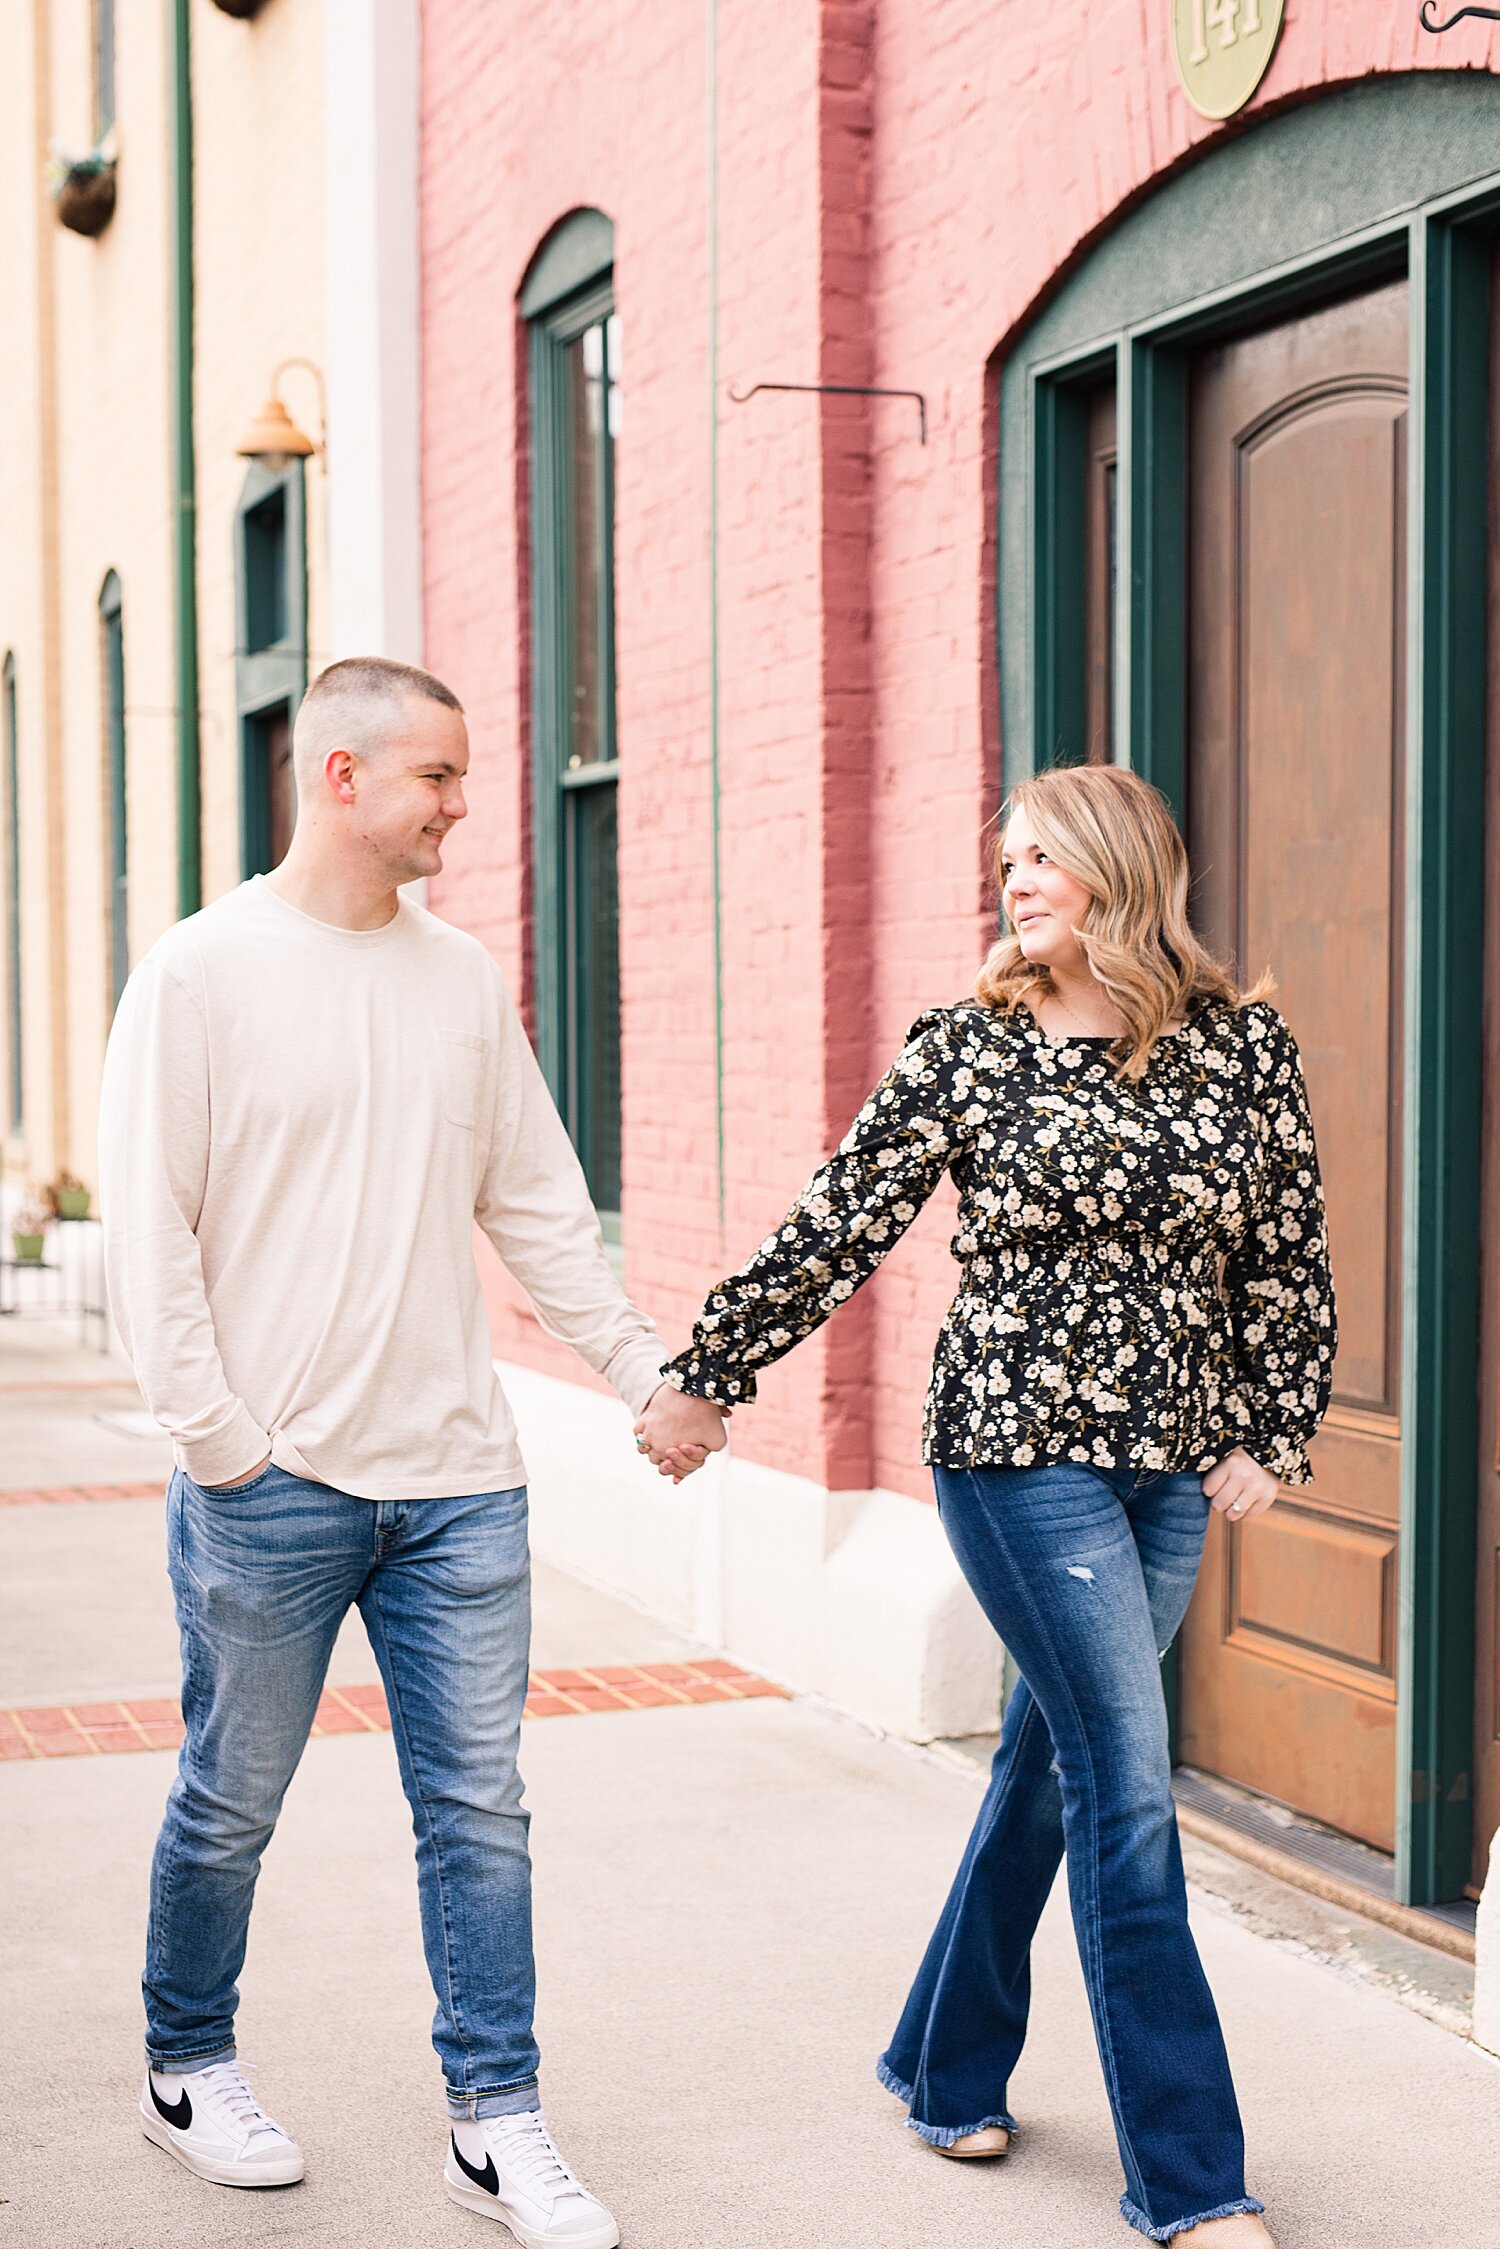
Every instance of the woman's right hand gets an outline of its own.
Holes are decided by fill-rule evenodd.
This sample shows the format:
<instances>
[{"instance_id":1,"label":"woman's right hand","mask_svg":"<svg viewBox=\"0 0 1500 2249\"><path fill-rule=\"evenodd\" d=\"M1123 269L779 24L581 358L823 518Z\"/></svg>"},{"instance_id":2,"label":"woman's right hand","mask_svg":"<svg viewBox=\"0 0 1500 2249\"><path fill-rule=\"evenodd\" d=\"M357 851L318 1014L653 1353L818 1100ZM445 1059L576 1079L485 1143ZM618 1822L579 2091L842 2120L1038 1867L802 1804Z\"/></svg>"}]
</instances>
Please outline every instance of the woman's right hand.
<instances>
[{"instance_id":1,"label":"woman's right hand","mask_svg":"<svg viewBox=\"0 0 1500 2249\"><path fill-rule=\"evenodd\" d=\"M727 1441L724 1410L710 1400L689 1395L664 1382L658 1387L635 1426L637 1448L665 1476L671 1476L675 1483L702 1466L709 1452L723 1449Z\"/></svg>"}]
</instances>

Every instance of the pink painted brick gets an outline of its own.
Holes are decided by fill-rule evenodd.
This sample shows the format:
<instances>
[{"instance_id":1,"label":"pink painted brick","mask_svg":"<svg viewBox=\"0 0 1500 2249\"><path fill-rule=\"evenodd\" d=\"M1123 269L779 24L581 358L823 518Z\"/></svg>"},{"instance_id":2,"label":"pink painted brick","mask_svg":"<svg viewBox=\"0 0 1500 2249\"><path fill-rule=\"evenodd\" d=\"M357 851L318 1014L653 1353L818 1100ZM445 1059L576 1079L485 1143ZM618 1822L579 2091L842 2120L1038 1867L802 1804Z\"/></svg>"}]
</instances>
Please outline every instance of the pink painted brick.
<instances>
[{"instance_id":1,"label":"pink painted brick","mask_svg":"<svg viewBox=\"0 0 1500 2249\"><path fill-rule=\"evenodd\" d=\"M624 370L617 537L626 1280L677 1348L706 1289L772 1225L925 1006L963 997L988 940L983 825L996 811L994 361L1057 274L1122 209L1225 132L1190 110L1171 61L1166 0L1101 0L1050 10L964 0L784 0L719 13L718 393L709 396L703 17L639 0L579 0L563 11L512 0L428 0L423 12L423 350L426 658L463 696L474 736L469 819L452 840L432 904L482 937L528 1005L530 870L524 343L516 293L547 231L574 208L597 205L615 220ZM760 1405L736 1419L735 1446L746 1457L830 1483L931 1494L917 1455L926 1365L952 1282L949 1197L922 1218L860 1303L763 1380ZM1500 27L1469 23L1441 40L1418 35L1416 0L1289 0L1283 39L1256 105L1262 111L1378 70L1500 67ZM717 421L726 1220L718 1216L709 748L708 473ZM483 1250L485 1296L499 1353L597 1390L567 1348L540 1333L519 1293ZM925 453L906 402L729 393L756 380L825 380L922 389L932 421ZM504 150L504 192L475 199L475 151Z\"/></svg>"}]
</instances>

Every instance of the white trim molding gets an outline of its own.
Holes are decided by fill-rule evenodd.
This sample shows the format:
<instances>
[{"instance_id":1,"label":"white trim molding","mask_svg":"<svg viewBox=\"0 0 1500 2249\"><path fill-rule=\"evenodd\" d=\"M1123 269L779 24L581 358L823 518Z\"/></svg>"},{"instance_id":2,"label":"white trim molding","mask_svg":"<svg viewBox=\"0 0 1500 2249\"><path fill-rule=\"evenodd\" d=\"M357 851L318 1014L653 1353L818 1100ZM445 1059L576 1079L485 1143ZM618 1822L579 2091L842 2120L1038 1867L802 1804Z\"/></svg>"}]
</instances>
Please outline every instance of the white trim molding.
<instances>
[{"instance_id":1,"label":"white trim molding","mask_svg":"<svg viewBox=\"0 0 1500 2249\"><path fill-rule=\"evenodd\" d=\"M331 658L370 653L419 664L423 654L420 476L420 24L418 0L325 0L325 282Z\"/></svg>"}]
</instances>

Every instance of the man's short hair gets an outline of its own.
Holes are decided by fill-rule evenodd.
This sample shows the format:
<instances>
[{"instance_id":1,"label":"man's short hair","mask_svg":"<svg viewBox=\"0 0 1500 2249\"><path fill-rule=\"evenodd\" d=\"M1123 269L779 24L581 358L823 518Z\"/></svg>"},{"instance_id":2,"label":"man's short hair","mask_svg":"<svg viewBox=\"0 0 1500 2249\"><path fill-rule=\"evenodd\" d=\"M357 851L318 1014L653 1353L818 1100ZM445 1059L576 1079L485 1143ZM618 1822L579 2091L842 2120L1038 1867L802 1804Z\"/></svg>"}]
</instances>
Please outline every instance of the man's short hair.
<instances>
[{"instance_id":1,"label":"man's short hair","mask_svg":"<svg viewBox=\"0 0 1500 2249\"><path fill-rule=\"evenodd\" d=\"M326 667L310 685L303 699L303 707L330 696L389 701L407 696L427 699L461 713L463 708L457 696L443 681L424 669L398 661L374 656L342 659Z\"/></svg>"},{"instance_id":2,"label":"man's short hair","mask_svg":"<svg viewBox=\"0 0 1500 2249\"><path fill-rule=\"evenodd\" d=\"M300 787L309 785L330 749L341 746L368 757L379 753L401 730L403 705L417 699L435 703L462 715L460 700L444 682L425 669L381 657L353 657L326 666L309 687L299 706L293 732L294 759Z\"/></svg>"}]
</instances>

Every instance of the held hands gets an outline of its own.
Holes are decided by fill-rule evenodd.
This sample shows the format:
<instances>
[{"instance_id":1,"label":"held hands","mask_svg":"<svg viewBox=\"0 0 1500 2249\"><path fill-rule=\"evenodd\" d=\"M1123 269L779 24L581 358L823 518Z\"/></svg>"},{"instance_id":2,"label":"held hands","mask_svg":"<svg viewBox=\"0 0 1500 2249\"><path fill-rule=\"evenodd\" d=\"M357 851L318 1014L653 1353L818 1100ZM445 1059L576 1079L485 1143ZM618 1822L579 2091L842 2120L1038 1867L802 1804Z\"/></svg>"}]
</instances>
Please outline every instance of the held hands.
<instances>
[{"instance_id":1,"label":"held hands","mask_svg":"<svg viewBox=\"0 0 1500 2249\"><path fill-rule=\"evenodd\" d=\"M635 1428L637 1449L664 1475L678 1482L701 1467L709 1452L723 1449L727 1441L724 1410L708 1400L683 1393L663 1382L653 1394Z\"/></svg>"},{"instance_id":2,"label":"held hands","mask_svg":"<svg viewBox=\"0 0 1500 2249\"><path fill-rule=\"evenodd\" d=\"M1236 1448L1216 1464L1203 1478L1203 1489L1213 1508L1233 1521L1241 1521L1268 1510L1280 1495L1281 1486L1277 1478L1251 1458L1243 1449Z\"/></svg>"}]
</instances>

